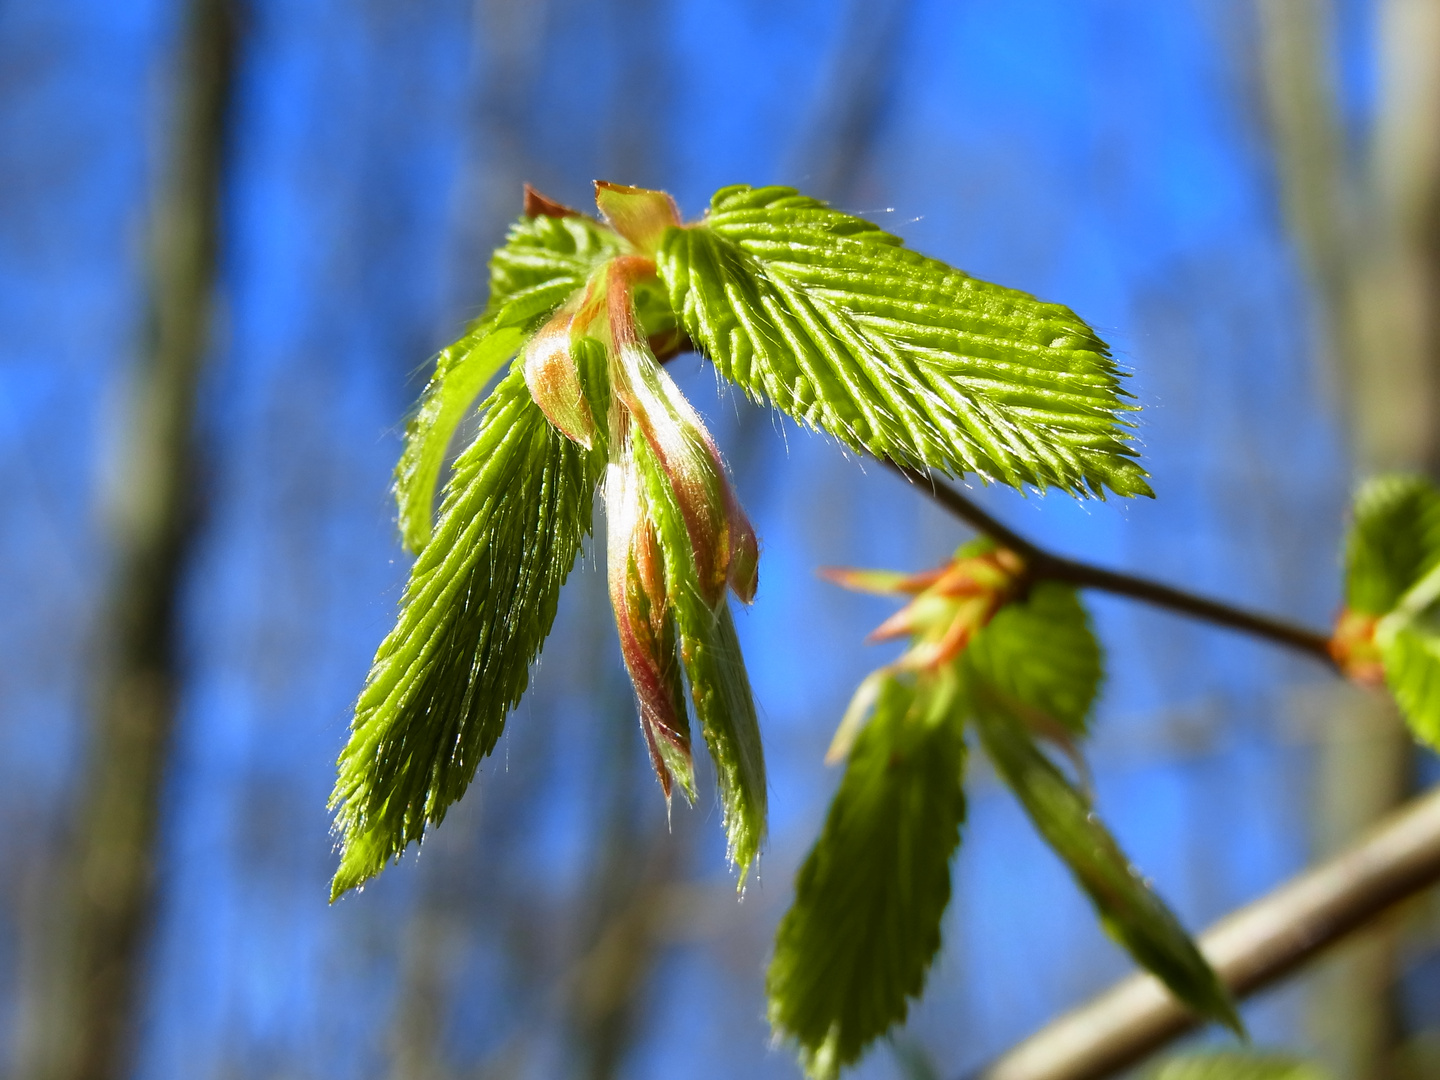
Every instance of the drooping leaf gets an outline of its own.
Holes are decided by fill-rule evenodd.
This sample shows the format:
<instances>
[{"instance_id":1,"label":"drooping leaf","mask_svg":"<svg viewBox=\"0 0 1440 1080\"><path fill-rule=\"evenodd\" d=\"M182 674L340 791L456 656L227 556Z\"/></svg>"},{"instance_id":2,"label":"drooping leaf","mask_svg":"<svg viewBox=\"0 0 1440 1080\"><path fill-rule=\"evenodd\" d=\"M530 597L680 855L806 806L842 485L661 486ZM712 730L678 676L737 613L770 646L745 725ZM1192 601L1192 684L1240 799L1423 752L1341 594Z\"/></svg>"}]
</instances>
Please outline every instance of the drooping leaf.
<instances>
[{"instance_id":1,"label":"drooping leaf","mask_svg":"<svg viewBox=\"0 0 1440 1080\"><path fill-rule=\"evenodd\" d=\"M518 703L555 614L558 595L590 524L593 496L605 459L586 451L551 427L526 390L522 372L515 367L488 397L478 436L456 463L435 534L414 563L397 624L380 647L357 705L350 739L339 760L339 774L331 802L343 843L342 861L332 886L335 897L378 872L458 799L501 734L507 713Z\"/></svg>"},{"instance_id":2,"label":"drooping leaf","mask_svg":"<svg viewBox=\"0 0 1440 1080\"><path fill-rule=\"evenodd\" d=\"M1167 1060L1149 1074L1149 1080L1326 1080L1327 1075L1314 1065L1286 1055L1252 1052L1232 1052L1189 1054Z\"/></svg>"},{"instance_id":3,"label":"drooping leaf","mask_svg":"<svg viewBox=\"0 0 1440 1080\"><path fill-rule=\"evenodd\" d=\"M970 645L970 664L1023 712L1030 731L1044 736L1056 727L1071 735L1082 736L1103 675L1102 651L1076 589L1057 582L1045 581L1035 584L1026 600L1005 605Z\"/></svg>"},{"instance_id":4,"label":"drooping leaf","mask_svg":"<svg viewBox=\"0 0 1440 1080\"><path fill-rule=\"evenodd\" d=\"M656 263L686 332L727 378L799 420L861 450L913 467L975 473L1015 486L1058 487L1076 494L1151 494L1130 442L1120 374L1104 342L1069 309L982 281L902 247L900 240L867 222L785 189L738 186L718 191L702 224L667 230Z\"/></svg>"},{"instance_id":5,"label":"drooping leaf","mask_svg":"<svg viewBox=\"0 0 1440 1080\"><path fill-rule=\"evenodd\" d=\"M1394 474L1373 478L1360 487L1354 501L1352 526L1346 545L1346 604L1352 611L1378 616L1391 612L1408 590L1440 563L1440 493L1426 477Z\"/></svg>"},{"instance_id":6,"label":"drooping leaf","mask_svg":"<svg viewBox=\"0 0 1440 1080\"><path fill-rule=\"evenodd\" d=\"M950 896L950 859L957 846L964 812L963 781L964 743L949 691L932 682L918 692L914 676L887 676L876 697L873 716L856 739L820 837L797 875L795 901L781 921L767 978L770 1020L779 1036L795 1041L811 1077L832 1077L860 1056L866 1046L906 1016L909 998L918 996L941 940L941 920Z\"/></svg>"},{"instance_id":7,"label":"drooping leaf","mask_svg":"<svg viewBox=\"0 0 1440 1080\"><path fill-rule=\"evenodd\" d=\"M1175 916L1131 864L1108 831L1093 813L1090 802L1041 752L1029 732L1023 704L988 680L985 671L967 662L966 676L973 714L985 750L1045 840L1067 866L1093 902L1105 927L1141 965L1157 977L1182 1001L1204 1017L1218 1021L1241 1033L1243 1029L1229 994Z\"/></svg>"},{"instance_id":8,"label":"drooping leaf","mask_svg":"<svg viewBox=\"0 0 1440 1080\"><path fill-rule=\"evenodd\" d=\"M578 290L601 262L621 249L621 239L595 222L577 215L561 218L545 216L522 217L511 229L505 245L495 251L490 264L490 297L485 313L463 337L441 352L417 410L407 427L405 447L394 474L401 537L409 550L418 553L431 537L433 497L452 435L484 387L524 345L538 327Z\"/></svg>"},{"instance_id":9,"label":"drooping leaf","mask_svg":"<svg viewBox=\"0 0 1440 1080\"><path fill-rule=\"evenodd\" d=\"M766 775L761 738L749 681L728 604L723 592L714 605L707 601L685 517L671 482L657 454L638 429L634 431L633 453L656 524L665 565L666 589L672 605L682 661L696 716L716 770L731 862L739 868L741 888L765 838L767 809Z\"/></svg>"},{"instance_id":10,"label":"drooping leaf","mask_svg":"<svg viewBox=\"0 0 1440 1080\"><path fill-rule=\"evenodd\" d=\"M614 438L604 489L607 524L607 579L623 657L635 691L642 729L653 766L668 802L676 782L692 804L695 791L689 728L674 618L665 581L664 558L645 490L634 459L633 444L629 436Z\"/></svg>"}]
</instances>

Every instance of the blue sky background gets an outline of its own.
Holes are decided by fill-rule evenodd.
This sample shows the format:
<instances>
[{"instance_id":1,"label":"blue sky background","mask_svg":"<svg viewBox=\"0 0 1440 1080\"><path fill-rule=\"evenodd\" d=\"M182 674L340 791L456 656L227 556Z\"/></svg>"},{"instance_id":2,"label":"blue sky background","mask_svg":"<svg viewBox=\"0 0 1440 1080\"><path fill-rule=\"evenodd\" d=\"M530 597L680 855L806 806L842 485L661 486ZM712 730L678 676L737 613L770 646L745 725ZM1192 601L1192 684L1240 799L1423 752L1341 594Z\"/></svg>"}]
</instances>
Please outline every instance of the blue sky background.
<instances>
[{"instance_id":1,"label":"blue sky background","mask_svg":"<svg viewBox=\"0 0 1440 1080\"><path fill-rule=\"evenodd\" d=\"M324 805L355 693L391 619L405 570L387 490L401 425L434 355L484 303L484 259L519 209L521 181L582 207L595 177L668 189L691 216L725 183L792 183L880 221L923 252L1072 307L1106 335L1131 373L1155 502L1089 504L986 490L977 496L1003 519L1061 550L1321 625L1338 607L1337 545L1351 472L1313 337L1314 315L1282 218L1260 94L1252 6L1239 0L771 1L255 0L246 6L224 202L222 304L199 417L204 519L185 599L185 693L165 803L161 895L145 1000L140 1075L146 1078L404 1076L401 1047L425 1030L435 1076L564 1076L573 1064L566 1000L596 889L598 823L620 820L640 878L660 860L658 961L643 992L625 1076L796 1076L790 1053L768 1047L761 985L769 938L838 777L820 758L856 682L889 654L861 642L890 606L818 582L820 564L925 568L966 535L893 477L742 401L695 358L673 366L720 441L764 546L758 603L738 618L763 719L771 782L771 840L756 884L734 901L713 796L676 811L673 835L644 758L593 552L572 580L532 690L475 789L434 839L359 895L325 905L334 858ZM87 658L106 563L103 523L128 373L143 339L144 222L162 149L177 9L161 0L23 0L0 7L0 591L0 1071L15 1051L37 911L80 761ZM1192 928L1264 892L1309 860L1313 754L1302 704L1324 693L1325 673L1264 645L1106 598L1093 600L1111 667L1093 749L1100 812ZM944 951L907 1032L954 1076L1129 969L1067 877L978 759ZM1363 137L1371 103L1367 4L1343 9L1346 122ZM1305 1045L1302 992L1266 994L1245 1011L1259 1041ZM880 1049L859 1074L894 1076L894 1058Z\"/></svg>"}]
</instances>

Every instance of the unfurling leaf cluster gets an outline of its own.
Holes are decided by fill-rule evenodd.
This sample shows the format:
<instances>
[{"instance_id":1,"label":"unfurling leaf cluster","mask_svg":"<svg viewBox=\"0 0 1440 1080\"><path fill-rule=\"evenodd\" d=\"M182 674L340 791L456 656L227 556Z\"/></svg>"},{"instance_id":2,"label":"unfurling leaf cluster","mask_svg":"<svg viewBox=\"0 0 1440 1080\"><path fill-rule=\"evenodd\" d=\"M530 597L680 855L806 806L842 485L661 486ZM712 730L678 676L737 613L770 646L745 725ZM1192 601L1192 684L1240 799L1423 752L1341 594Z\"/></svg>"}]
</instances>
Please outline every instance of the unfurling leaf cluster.
<instances>
[{"instance_id":1,"label":"unfurling leaf cluster","mask_svg":"<svg viewBox=\"0 0 1440 1080\"><path fill-rule=\"evenodd\" d=\"M1121 378L1103 342L1068 309L987 283L904 249L897 237L786 188L726 188L701 221L684 225L668 194L597 183L598 220L527 190L524 214L491 260L489 304L464 337L441 353L407 433L395 480L401 536L417 556L395 628L381 645L359 701L332 801L343 848L335 895L371 877L445 815L494 746L527 684L603 485L611 599L647 745L663 790L694 797L689 724L692 713L715 763L731 856L744 877L765 835L766 782L760 732L726 592L748 603L756 590L759 546L708 431L661 366L665 358L693 345L746 392L853 447L897 463L1086 495L1149 493L1130 442ZM449 445L471 412L479 413L478 432L446 475ZM513 360L515 365L477 409L474 401ZM443 478L444 496L436 523L431 504Z\"/></svg>"},{"instance_id":2,"label":"unfurling leaf cluster","mask_svg":"<svg viewBox=\"0 0 1440 1080\"><path fill-rule=\"evenodd\" d=\"M1332 653L1343 671L1358 682L1374 685L1387 683L1416 737L1440 749L1440 491L1426 478L1408 475L1387 475L1370 480L1359 489L1354 500L1352 524L1346 547L1346 600L1331 642Z\"/></svg>"},{"instance_id":3,"label":"unfurling leaf cluster","mask_svg":"<svg viewBox=\"0 0 1440 1080\"><path fill-rule=\"evenodd\" d=\"M668 194L600 182L594 219L526 189L525 212L491 262L489 304L463 337L441 353L410 424L394 478L401 538L416 556L395 627L380 646L360 697L332 799L342 850L333 896L365 882L441 820L495 746L524 692L555 615L561 588L591 528L596 493L604 497L608 589L646 746L664 795L695 798L691 727L698 727L715 767L730 856L742 884L765 839L767 792L760 728L727 595L751 603L758 584L759 543L709 431L662 366L666 359L693 346L748 395L857 450L901 466L1083 496L1150 494L1134 451L1122 378L1104 342L1069 309L982 281L904 248L899 238L787 188L724 188L699 222L684 223ZM881 631L913 639L905 658L866 681L832 748L848 762L838 797L780 932L770 982L774 1025L799 1043L812 1072L831 1075L901 1017L935 954L964 807L965 732L973 730L1123 942L1197 1007L1228 1018L1226 1003L1181 931L1089 815L1087 800L1037 747L1037 738L1074 752L1099 680L1099 652L1074 592L1030 583L1013 554L986 546L932 576L859 575L850 584L893 584L917 599ZM471 426L476 433L447 470L452 440Z\"/></svg>"},{"instance_id":4,"label":"unfurling leaf cluster","mask_svg":"<svg viewBox=\"0 0 1440 1080\"><path fill-rule=\"evenodd\" d=\"M1115 939L1198 1013L1240 1030L1231 998L1176 918L1134 868L1094 812L1089 795L1041 749L1047 743L1082 768L1078 750L1102 677L1102 655L1085 610L1073 587L1055 582L1030 582L1018 557L984 540L961 549L951 563L932 573L909 576L847 570L830 574L844 585L911 596L906 608L882 625L876 636L909 636L908 651L865 681L836 738L847 767L819 840L797 876L795 901L781 922L768 982L771 1020L778 1034L795 1043L811 1076L832 1077L893 1025L902 1022L940 945L941 921L950 893L949 861L961 838L965 736L971 730L1044 839L1069 868Z\"/></svg>"}]
</instances>

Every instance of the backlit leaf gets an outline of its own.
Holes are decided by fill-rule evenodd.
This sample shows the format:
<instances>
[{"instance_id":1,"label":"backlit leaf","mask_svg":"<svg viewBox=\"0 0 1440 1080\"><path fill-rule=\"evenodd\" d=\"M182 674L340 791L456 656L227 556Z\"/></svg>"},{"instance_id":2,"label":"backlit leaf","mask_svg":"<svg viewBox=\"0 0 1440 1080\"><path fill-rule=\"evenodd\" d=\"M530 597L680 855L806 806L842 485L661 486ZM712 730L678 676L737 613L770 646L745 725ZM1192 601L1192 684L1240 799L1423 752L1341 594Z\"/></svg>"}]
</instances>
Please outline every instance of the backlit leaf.
<instances>
[{"instance_id":1,"label":"backlit leaf","mask_svg":"<svg viewBox=\"0 0 1440 1080\"><path fill-rule=\"evenodd\" d=\"M1024 713L1031 732L1044 736L1056 728L1071 735L1085 735L1087 720L1101 682L1103 665L1102 653L1076 589L1057 582L1036 583L1026 600L1005 605L969 647L970 664Z\"/></svg>"},{"instance_id":2,"label":"backlit leaf","mask_svg":"<svg viewBox=\"0 0 1440 1080\"><path fill-rule=\"evenodd\" d=\"M655 520L665 564L666 586L679 636L680 654L697 719L715 767L728 842L729 859L739 868L741 888L765 838L768 799L763 749L752 693L728 603L723 592L714 606L707 600L685 518L670 479L657 456L638 429L633 432L633 452Z\"/></svg>"},{"instance_id":3,"label":"backlit leaf","mask_svg":"<svg viewBox=\"0 0 1440 1080\"><path fill-rule=\"evenodd\" d=\"M580 216L561 217L522 217L510 230L506 243L493 254L490 266L490 297L485 313L460 340L439 353L435 370L408 425L405 446L394 474L401 537L409 551L419 553L431 535L434 494L452 436L484 387L519 350L543 322L580 287L602 261L620 250L620 239L600 224Z\"/></svg>"},{"instance_id":4,"label":"backlit leaf","mask_svg":"<svg viewBox=\"0 0 1440 1080\"><path fill-rule=\"evenodd\" d=\"M927 971L940 946L942 917L950 896L950 859L958 844L964 812L963 780L964 741L953 707L953 684L891 675L881 683L871 720L857 736L821 835L798 874L794 902L780 924L767 982L770 1020L778 1035L796 1042L811 1077L832 1077L860 1056L867 1044L907 1016L908 1000L921 994Z\"/></svg>"},{"instance_id":5,"label":"backlit leaf","mask_svg":"<svg viewBox=\"0 0 1440 1080\"><path fill-rule=\"evenodd\" d=\"M414 563L397 624L380 647L359 700L331 802L343 843L342 861L332 886L335 897L378 872L459 798L501 734L507 713L518 703L554 617L559 592L591 523L593 496L604 462L602 454L586 451L551 427L530 397L518 366L491 393L477 437L456 463L435 534Z\"/></svg>"},{"instance_id":6,"label":"backlit leaf","mask_svg":"<svg viewBox=\"0 0 1440 1080\"><path fill-rule=\"evenodd\" d=\"M727 378L806 424L828 432L852 447L917 468L933 467L953 475L970 471L1015 486L1058 487L1076 494L1150 494L1130 441L1120 375L1104 342L1069 309L982 281L902 247L900 240L870 223L783 188L737 187L717 192L705 221L696 226L669 229L656 261L686 333Z\"/></svg>"},{"instance_id":7,"label":"backlit leaf","mask_svg":"<svg viewBox=\"0 0 1440 1080\"><path fill-rule=\"evenodd\" d=\"M984 672L968 664L967 680L975 722L985 750L1046 841L1067 866L1094 904L1105 927L1141 965L1159 978L1180 999L1204 1017L1218 1021L1239 1032L1243 1030L1228 993L1175 916L1140 875L1093 812L1089 800L1041 753L1029 731L1021 703L988 680Z\"/></svg>"},{"instance_id":8,"label":"backlit leaf","mask_svg":"<svg viewBox=\"0 0 1440 1080\"><path fill-rule=\"evenodd\" d=\"M1391 611L1410 588L1440 562L1440 491L1425 477L1393 474L1374 478L1362 485L1354 500L1353 520L1346 551L1346 604L1351 610L1371 615L1383 615Z\"/></svg>"}]
</instances>

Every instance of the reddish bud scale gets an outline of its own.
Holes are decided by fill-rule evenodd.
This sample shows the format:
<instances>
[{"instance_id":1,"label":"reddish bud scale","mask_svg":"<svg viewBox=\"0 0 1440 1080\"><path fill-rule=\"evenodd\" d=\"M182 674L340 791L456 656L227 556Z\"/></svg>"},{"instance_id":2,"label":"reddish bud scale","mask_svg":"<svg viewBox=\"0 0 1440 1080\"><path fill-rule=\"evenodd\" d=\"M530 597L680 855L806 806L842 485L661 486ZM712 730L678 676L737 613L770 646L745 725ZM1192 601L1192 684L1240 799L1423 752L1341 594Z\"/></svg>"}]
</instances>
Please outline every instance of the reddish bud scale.
<instances>
[{"instance_id":1,"label":"reddish bud scale","mask_svg":"<svg viewBox=\"0 0 1440 1080\"><path fill-rule=\"evenodd\" d=\"M1352 681L1371 688L1383 688L1385 681L1383 659L1376 639L1379 617L1344 608L1337 618L1329 645L1330 654L1343 674Z\"/></svg>"},{"instance_id":2,"label":"reddish bud scale","mask_svg":"<svg viewBox=\"0 0 1440 1080\"><path fill-rule=\"evenodd\" d=\"M581 216L579 212L540 193L527 182L524 186L523 212L525 216L561 218L576 216Z\"/></svg>"},{"instance_id":3,"label":"reddish bud scale","mask_svg":"<svg viewBox=\"0 0 1440 1080\"><path fill-rule=\"evenodd\" d=\"M588 449L592 448L598 431L585 396L571 347L571 330L575 315L575 305L567 304L556 312L526 345L523 357L523 374L531 396L553 426L573 441Z\"/></svg>"},{"instance_id":4,"label":"reddish bud scale","mask_svg":"<svg viewBox=\"0 0 1440 1080\"><path fill-rule=\"evenodd\" d=\"M624 661L636 693L640 721L654 769L668 800L676 779L688 796L693 790L693 766L688 728L665 583L663 557L627 439L618 458L608 467L605 491L607 507L608 584Z\"/></svg>"},{"instance_id":5,"label":"reddish bud scale","mask_svg":"<svg viewBox=\"0 0 1440 1080\"><path fill-rule=\"evenodd\" d=\"M908 595L914 598L869 635L871 642L910 635L913 644L895 663L894 668L931 671L954 660L995 614L1021 590L1025 571L1023 560L1004 548L982 554L954 560L944 566L922 574L904 575L880 571L829 570L825 576L840 585L862 591Z\"/></svg>"},{"instance_id":6,"label":"reddish bud scale","mask_svg":"<svg viewBox=\"0 0 1440 1080\"><path fill-rule=\"evenodd\" d=\"M757 583L758 545L753 528L733 493L719 452L698 414L655 359L641 333L631 294L631 277L649 262L635 257L615 260L607 277L605 314L612 360L611 382L615 395L656 454L674 492L693 548L701 594L712 607L720 603L728 583L745 603L753 599ZM588 298L581 314L592 310Z\"/></svg>"}]
</instances>

